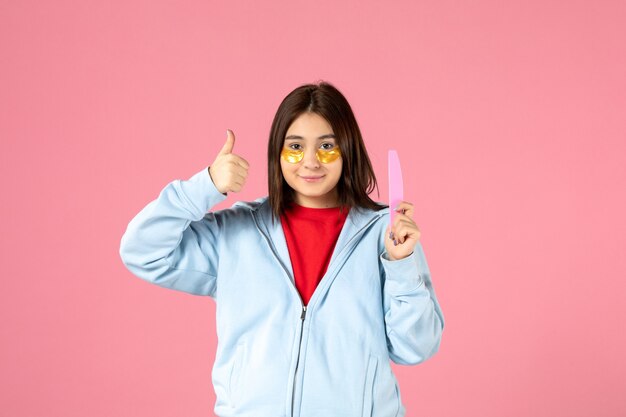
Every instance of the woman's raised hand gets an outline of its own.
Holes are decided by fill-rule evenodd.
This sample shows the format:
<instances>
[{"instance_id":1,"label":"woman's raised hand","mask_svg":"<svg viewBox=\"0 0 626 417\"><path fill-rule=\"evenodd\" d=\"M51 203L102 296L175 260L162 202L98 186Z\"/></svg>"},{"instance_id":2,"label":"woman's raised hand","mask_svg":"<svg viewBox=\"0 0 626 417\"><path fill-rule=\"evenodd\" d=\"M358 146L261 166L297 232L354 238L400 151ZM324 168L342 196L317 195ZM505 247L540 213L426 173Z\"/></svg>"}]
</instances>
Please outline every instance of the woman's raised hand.
<instances>
[{"instance_id":1,"label":"woman's raised hand","mask_svg":"<svg viewBox=\"0 0 626 417\"><path fill-rule=\"evenodd\" d=\"M234 147L235 139L234 133L228 129L226 142L218 154L213 162L209 167L209 173L212 180L218 190L223 194L230 192L239 192L243 187L247 178L249 165L246 160L232 152Z\"/></svg>"},{"instance_id":2,"label":"woman's raised hand","mask_svg":"<svg viewBox=\"0 0 626 417\"><path fill-rule=\"evenodd\" d=\"M414 209L413 204L409 202L403 201L396 207L396 216L392 225L387 227L386 232L385 247L390 259L395 260L402 259L412 254L421 234L419 229L415 222L412 218ZM390 206L391 210L395 209Z\"/></svg>"}]
</instances>

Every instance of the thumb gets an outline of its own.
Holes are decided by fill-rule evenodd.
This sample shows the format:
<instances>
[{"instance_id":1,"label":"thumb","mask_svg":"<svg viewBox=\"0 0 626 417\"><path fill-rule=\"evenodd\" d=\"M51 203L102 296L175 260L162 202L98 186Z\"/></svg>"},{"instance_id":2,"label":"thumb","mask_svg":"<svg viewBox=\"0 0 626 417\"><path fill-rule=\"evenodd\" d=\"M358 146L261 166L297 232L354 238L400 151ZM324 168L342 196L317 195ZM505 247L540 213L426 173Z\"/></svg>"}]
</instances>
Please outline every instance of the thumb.
<instances>
[{"instance_id":1,"label":"thumb","mask_svg":"<svg viewBox=\"0 0 626 417\"><path fill-rule=\"evenodd\" d=\"M227 129L227 138L225 143L220 151L220 154L228 154L232 153L232 150L234 146L235 140L234 133L229 129Z\"/></svg>"}]
</instances>

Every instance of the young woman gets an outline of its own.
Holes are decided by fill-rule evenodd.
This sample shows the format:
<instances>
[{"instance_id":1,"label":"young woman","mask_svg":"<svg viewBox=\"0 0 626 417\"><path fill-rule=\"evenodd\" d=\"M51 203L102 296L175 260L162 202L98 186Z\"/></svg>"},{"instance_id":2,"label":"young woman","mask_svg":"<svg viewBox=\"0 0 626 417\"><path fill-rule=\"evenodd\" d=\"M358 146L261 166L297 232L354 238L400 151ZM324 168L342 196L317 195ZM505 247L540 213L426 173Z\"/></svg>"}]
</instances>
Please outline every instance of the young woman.
<instances>
[{"instance_id":1,"label":"young woman","mask_svg":"<svg viewBox=\"0 0 626 417\"><path fill-rule=\"evenodd\" d=\"M406 415L390 360L401 365L415 365L431 357L438 350L445 321L435 294L410 203L404 202L394 209L399 213L389 228L389 208L368 198L377 182L355 118L346 98L333 86L325 82L299 86L282 100L271 127L268 150L268 173L269 195L250 202L236 202L231 208L210 212L212 207L244 186L250 164L234 152L234 133L227 131L227 140L211 165L186 180L174 180L130 222L121 242L120 254L126 267L138 277L164 287L214 298L216 305L217 350L212 376L216 396L215 413L222 417L394 417Z\"/></svg>"}]
</instances>

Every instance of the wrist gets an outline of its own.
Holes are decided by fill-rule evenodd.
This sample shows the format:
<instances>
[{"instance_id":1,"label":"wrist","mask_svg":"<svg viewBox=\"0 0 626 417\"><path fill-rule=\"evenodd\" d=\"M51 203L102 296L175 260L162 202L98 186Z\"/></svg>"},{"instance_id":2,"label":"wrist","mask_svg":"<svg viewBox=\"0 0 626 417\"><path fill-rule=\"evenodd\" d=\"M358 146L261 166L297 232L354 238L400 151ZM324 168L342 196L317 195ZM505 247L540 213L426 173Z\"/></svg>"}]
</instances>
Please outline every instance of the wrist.
<instances>
[{"instance_id":1,"label":"wrist","mask_svg":"<svg viewBox=\"0 0 626 417\"><path fill-rule=\"evenodd\" d=\"M218 188L217 187L211 175L210 168L210 166L208 166L207 171L210 179L213 184L218 191L222 194L226 196L227 194L227 193L222 191Z\"/></svg>"}]
</instances>

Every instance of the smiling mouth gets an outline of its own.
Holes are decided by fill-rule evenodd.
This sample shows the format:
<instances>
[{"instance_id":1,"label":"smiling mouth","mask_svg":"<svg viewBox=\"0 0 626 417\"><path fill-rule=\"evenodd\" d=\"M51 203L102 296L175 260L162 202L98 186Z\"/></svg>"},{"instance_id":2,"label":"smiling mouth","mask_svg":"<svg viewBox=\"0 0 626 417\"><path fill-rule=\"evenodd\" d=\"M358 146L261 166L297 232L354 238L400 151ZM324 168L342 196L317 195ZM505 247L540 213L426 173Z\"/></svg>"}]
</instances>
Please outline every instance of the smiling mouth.
<instances>
[{"instance_id":1,"label":"smiling mouth","mask_svg":"<svg viewBox=\"0 0 626 417\"><path fill-rule=\"evenodd\" d=\"M320 180L324 178L324 176L300 176L304 181L311 182L315 182Z\"/></svg>"}]
</instances>

